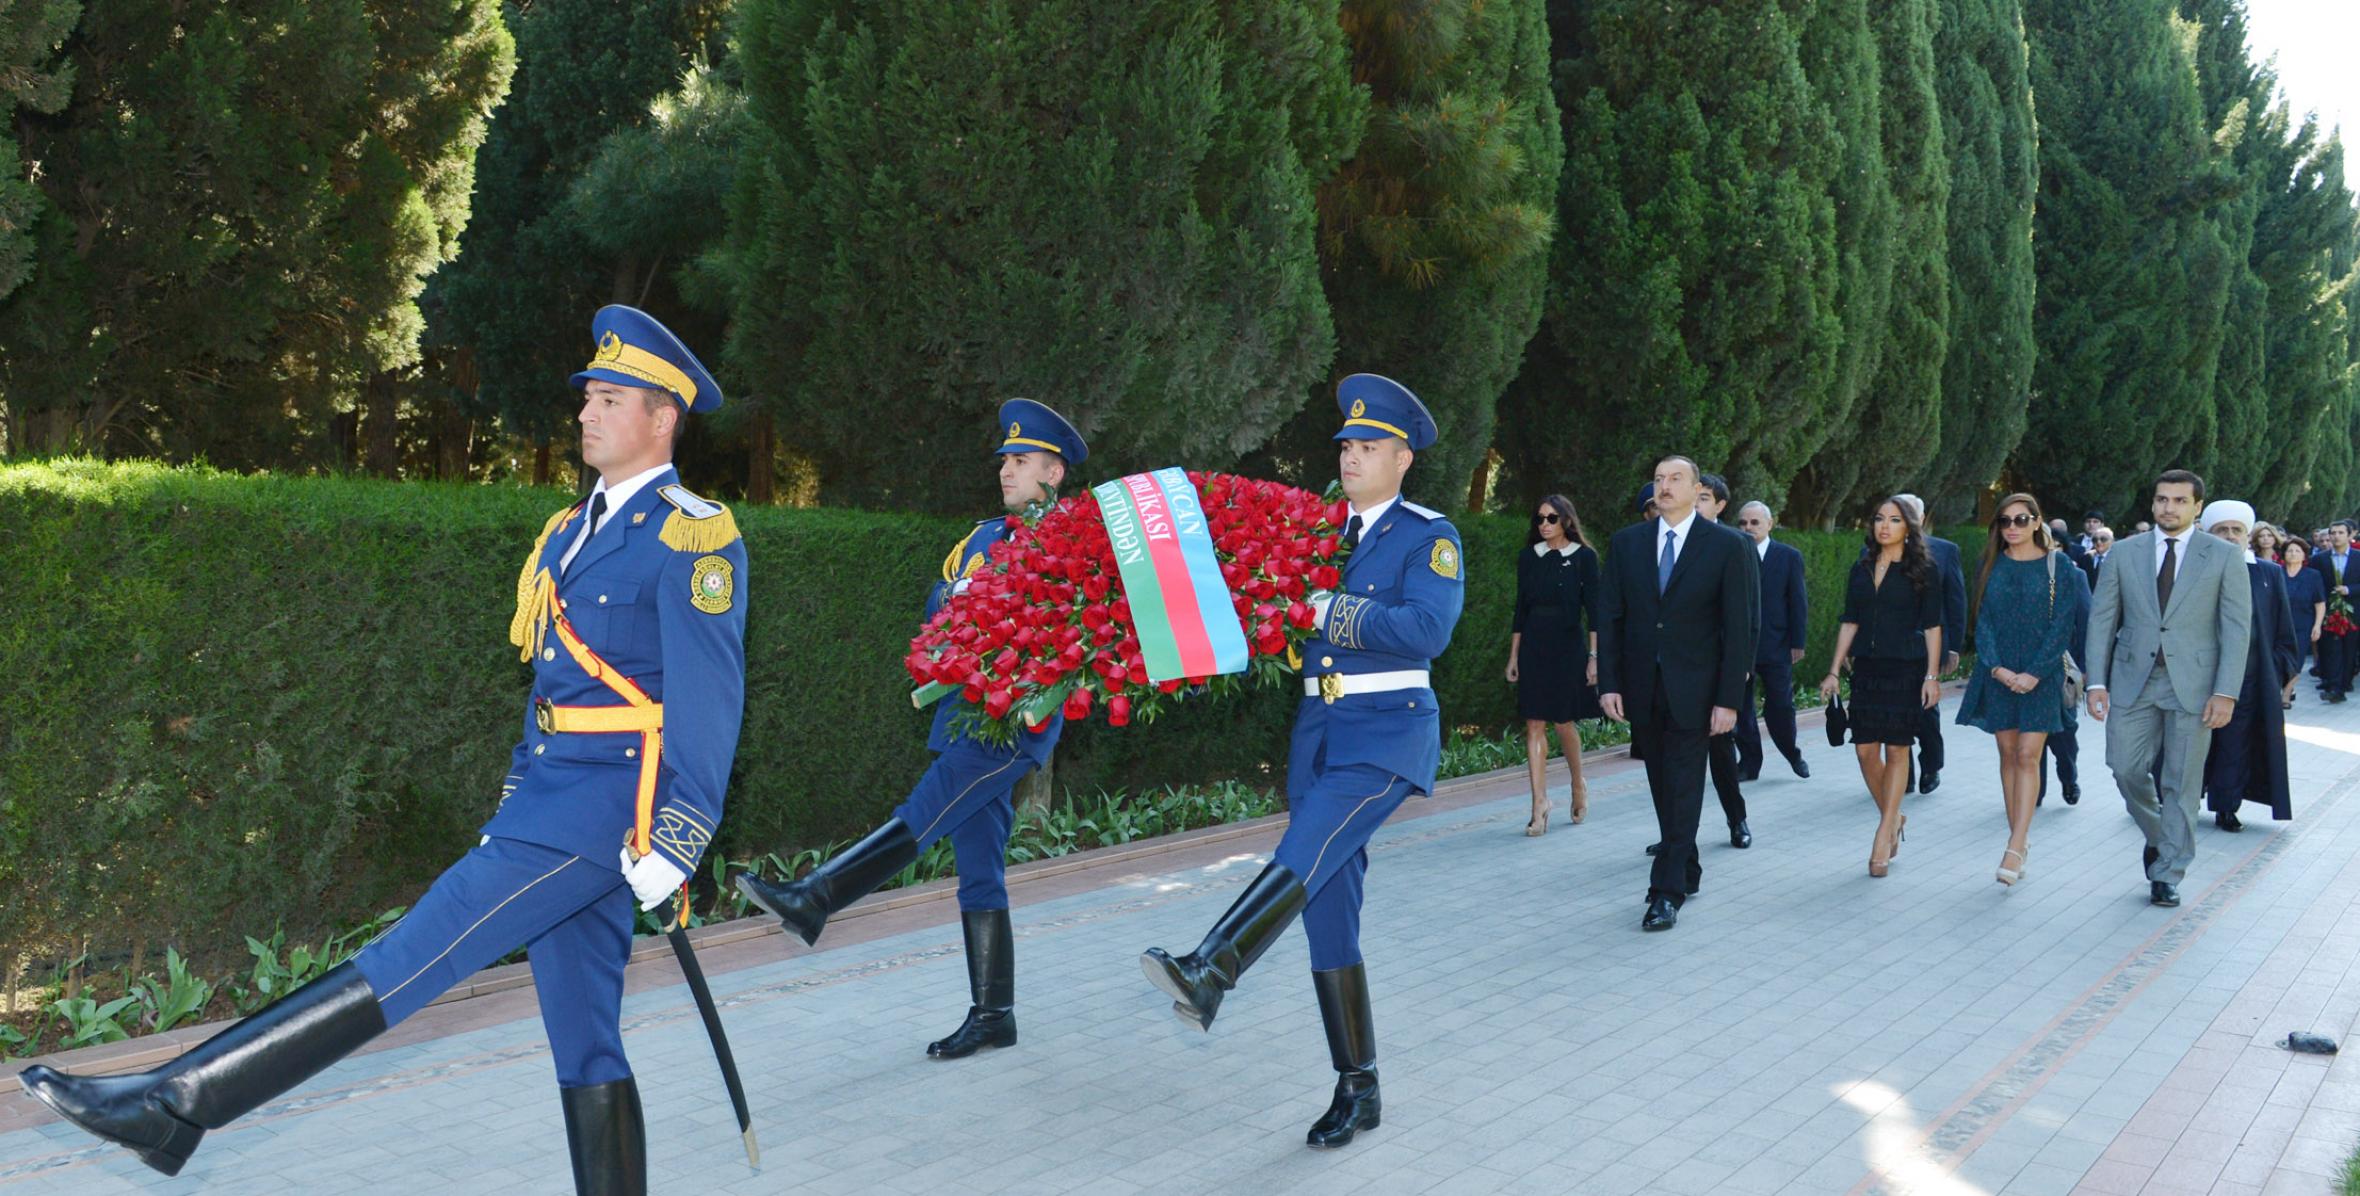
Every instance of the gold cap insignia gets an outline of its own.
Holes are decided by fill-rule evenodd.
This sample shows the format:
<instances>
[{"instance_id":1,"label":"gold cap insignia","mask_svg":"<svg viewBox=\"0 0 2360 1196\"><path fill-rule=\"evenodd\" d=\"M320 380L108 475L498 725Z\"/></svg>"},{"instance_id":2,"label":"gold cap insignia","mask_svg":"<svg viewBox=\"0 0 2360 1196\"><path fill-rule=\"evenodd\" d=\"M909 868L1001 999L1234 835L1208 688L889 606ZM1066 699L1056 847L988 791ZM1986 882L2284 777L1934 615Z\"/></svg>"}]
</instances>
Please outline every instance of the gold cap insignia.
<instances>
[{"instance_id":1,"label":"gold cap insignia","mask_svg":"<svg viewBox=\"0 0 2360 1196\"><path fill-rule=\"evenodd\" d=\"M1018 438L1021 432L1021 424L1017 422L1012 422L1009 426L1007 435L1012 440Z\"/></svg>"},{"instance_id":2,"label":"gold cap insignia","mask_svg":"<svg viewBox=\"0 0 2360 1196\"><path fill-rule=\"evenodd\" d=\"M619 360L625 347L618 334L610 330L601 338L592 364Z\"/></svg>"},{"instance_id":3,"label":"gold cap insignia","mask_svg":"<svg viewBox=\"0 0 2360 1196\"><path fill-rule=\"evenodd\" d=\"M1364 400L1355 399L1351 407L1349 414L1351 418L1358 419L1365 415L1366 409L1366 404Z\"/></svg>"}]
</instances>

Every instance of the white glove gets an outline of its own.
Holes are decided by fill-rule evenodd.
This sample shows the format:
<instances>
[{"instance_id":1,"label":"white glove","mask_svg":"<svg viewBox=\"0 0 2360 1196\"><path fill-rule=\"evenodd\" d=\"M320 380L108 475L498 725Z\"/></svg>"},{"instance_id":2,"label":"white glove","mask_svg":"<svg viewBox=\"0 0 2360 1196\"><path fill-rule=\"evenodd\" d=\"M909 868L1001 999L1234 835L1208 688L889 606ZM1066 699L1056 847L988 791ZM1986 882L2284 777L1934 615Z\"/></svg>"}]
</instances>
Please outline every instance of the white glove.
<instances>
[{"instance_id":1,"label":"white glove","mask_svg":"<svg viewBox=\"0 0 2360 1196\"><path fill-rule=\"evenodd\" d=\"M1315 619L1314 628L1324 628L1329 608L1336 596L1332 591L1314 591L1307 601L1314 611Z\"/></svg>"},{"instance_id":2,"label":"white glove","mask_svg":"<svg viewBox=\"0 0 2360 1196\"><path fill-rule=\"evenodd\" d=\"M962 576L953 583L951 592L954 596L966 594L971 584L971 578Z\"/></svg>"},{"instance_id":3,"label":"white glove","mask_svg":"<svg viewBox=\"0 0 2360 1196\"><path fill-rule=\"evenodd\" d=\"M678 891L688 877L666 857L653 852L634 861L627 847L620 850L624 877L645 910L653 910Z\"/></svg>"}]
</instances>

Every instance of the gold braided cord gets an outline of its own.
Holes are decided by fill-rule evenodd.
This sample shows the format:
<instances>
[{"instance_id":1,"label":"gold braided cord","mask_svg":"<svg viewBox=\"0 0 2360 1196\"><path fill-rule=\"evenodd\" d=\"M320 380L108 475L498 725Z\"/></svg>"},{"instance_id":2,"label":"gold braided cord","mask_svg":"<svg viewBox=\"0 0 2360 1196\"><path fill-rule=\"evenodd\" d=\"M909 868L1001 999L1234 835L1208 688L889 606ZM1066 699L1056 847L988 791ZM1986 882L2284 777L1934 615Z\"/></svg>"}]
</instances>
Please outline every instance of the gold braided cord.
<instances>
[{"instance_id":1,"label":"gold braided cord","mask_svg":"<svg viewBox=\"0 0 2360 1196\"><path fill-rule=\"evenodd\" d=\"M517 585L517 603L509 633L510 642L520 648L520 661L530 661L543 645L554 608L555 584L548 571L540 566L541 557L551 536L569 521L577 508L568 507L552 515L546 522L521 568Z\"/></svg>"}]
</instances>

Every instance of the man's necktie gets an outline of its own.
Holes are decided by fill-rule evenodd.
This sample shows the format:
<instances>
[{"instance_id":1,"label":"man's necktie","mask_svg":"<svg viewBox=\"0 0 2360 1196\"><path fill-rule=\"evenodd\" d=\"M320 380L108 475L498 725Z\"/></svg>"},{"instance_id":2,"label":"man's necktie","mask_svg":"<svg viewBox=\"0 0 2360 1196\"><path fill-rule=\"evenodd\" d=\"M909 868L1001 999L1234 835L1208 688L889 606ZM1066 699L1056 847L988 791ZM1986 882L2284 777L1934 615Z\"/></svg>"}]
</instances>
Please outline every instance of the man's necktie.
<instances>
[{"instance_id":1,"label":"man's necktie","mask_svg":"<svg viewBox=\"0 0 2360 1196\"><path fill-rule=\"evenodd\" d=\"M2176 537L2167 537L2165 551L2157 578L2157 595L2159 611L2167 610L2176 578Z\"/></svg>"},{"instance_id":2,"label":"man's necktie","mask_svg":"<svg viewBox=\"0 0 2360 1196\"><path fill-rule=\"evenodd\" d=\"M1674 530L1667 529L1664 544L1658 565L1658 588L1659 596L1666 589L1675 563L1675 550L1676 534Z\"/></svg>"},{"instance_id":3,"label":"man's necktie","mask_svg":"<svg viewBox=\"0 0 2360 1196\"><path fill-rule=\"evenodd\" d=\"M1343 548L1350 549L1355 547L1361 535L1363 525L1361 516L1356 513L1349 518L1342 541Z\"/></svg>"},{"instance_id":4,"label":"man's necktie","mask_svg":"<svg viewBox=\"0 0 2360 1196\"><path fill-rule=\"evenodd\" d=\"M570 570L570 566L596 532L607 506L606 493L601 489L593 495L589 508L588 517L585 528L573 546L569 549L560 565L560 575Z\"/></svg>"}]
</instances>

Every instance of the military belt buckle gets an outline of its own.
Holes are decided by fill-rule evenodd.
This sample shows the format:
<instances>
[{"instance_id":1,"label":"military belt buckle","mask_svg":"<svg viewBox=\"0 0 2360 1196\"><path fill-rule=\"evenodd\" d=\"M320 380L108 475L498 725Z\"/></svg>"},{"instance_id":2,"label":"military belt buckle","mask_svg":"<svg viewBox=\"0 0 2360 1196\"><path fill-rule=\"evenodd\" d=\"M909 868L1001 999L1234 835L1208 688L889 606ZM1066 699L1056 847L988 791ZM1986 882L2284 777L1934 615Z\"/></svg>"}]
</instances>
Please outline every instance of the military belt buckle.
<instances>
[{"instance_id":1,"label":"military belt buckle","mask_svg":"<svg viewBox=\"0 0 2360 1196\"><path fill-rule=\"evenodd\" d=\"M533 711L535 723L539 730L545 734L554 734L556 730L553 704L546 697L538 697L534 700Z\"/></svg>"},{"instance_id":2,"label":"military belt buckle","mask_svg":"<svg viewBox=\"0 0 2360 1196\"><path fill-rule=\"evenodd\" d=\"M1319 676L1320 695L1326 704L1333 705L1343 694L1343 683L1341 674L1330 673Z\"/></svg>"}]
</instances>

